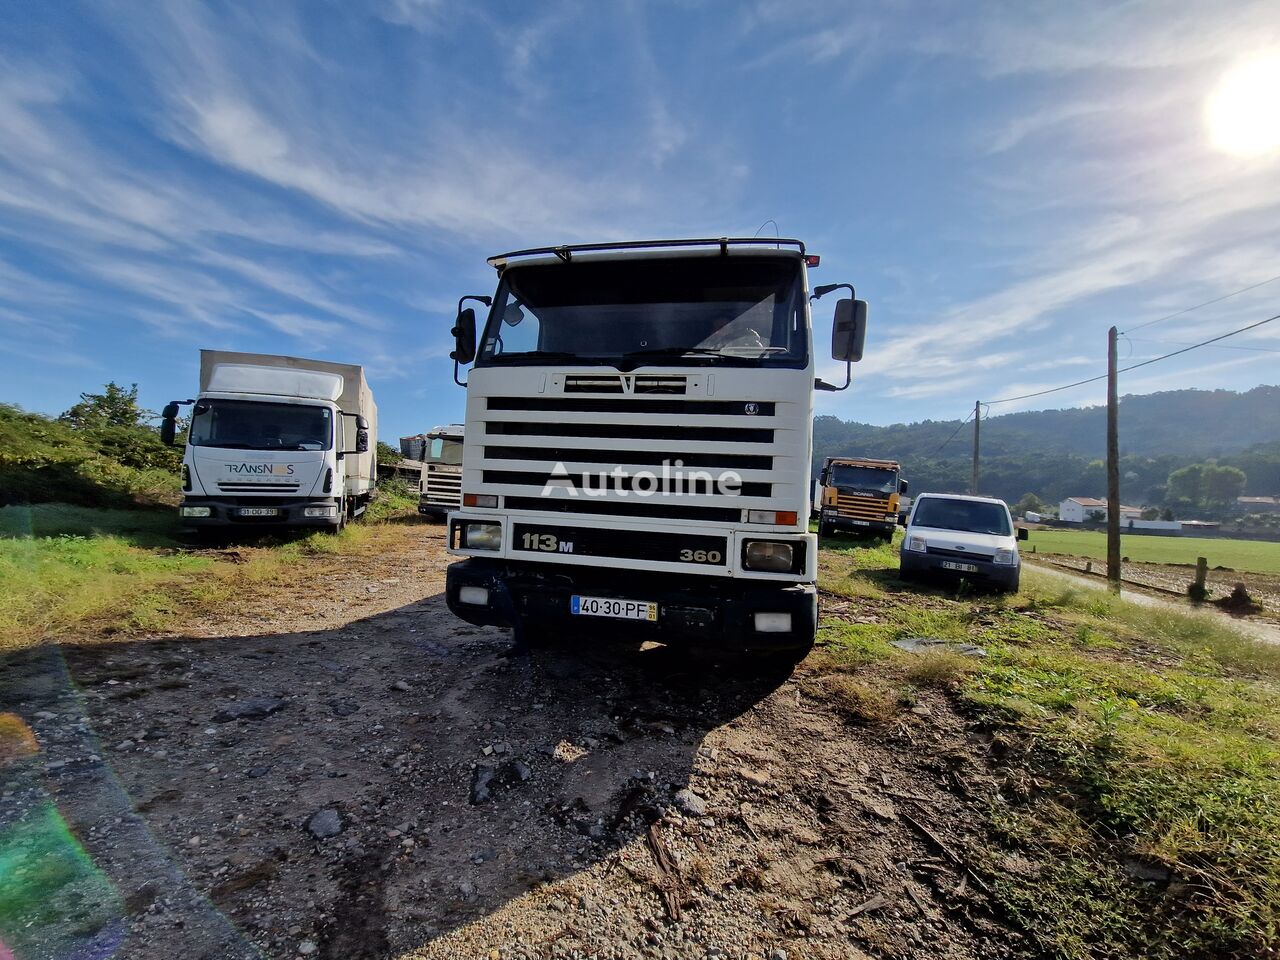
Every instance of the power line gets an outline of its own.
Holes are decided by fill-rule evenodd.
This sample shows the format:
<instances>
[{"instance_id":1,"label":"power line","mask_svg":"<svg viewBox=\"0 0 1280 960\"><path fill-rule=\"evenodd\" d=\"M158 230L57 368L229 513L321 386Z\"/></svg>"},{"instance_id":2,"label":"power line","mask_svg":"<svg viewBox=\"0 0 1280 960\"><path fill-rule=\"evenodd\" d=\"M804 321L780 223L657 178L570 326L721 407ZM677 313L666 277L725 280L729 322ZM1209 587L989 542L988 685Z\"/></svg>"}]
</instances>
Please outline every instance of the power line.
<instances>
[{"instance_id":1,"label":"power line","mask_svg":"<svg viewBox=\"0 0 1280 960\"><path fill-rule=\"evenodd\" d=\"M1280 353L1280 349L1263 347L1236 345L1223 345L1213 347L1216 349L1226 349L1242 351L1246 351L1270 353ZM1160 343L1172 345L1185 346L1193 345L1183 341L1172 341L1160 339L1148 338L1130 338L1126 337L1127 340L1132 340L1136 342L1153 343Z\"/></svg>"},{"instance_id":2,"label":"power line","mask_svg":"<svg viewBox=\"0 0 1280 960\"><path fill-rule=\"evenodd\" d=\"M1205 302L1195 305L1165 316L1145 322L1121 332L1124 334L1175 318L1198 309L1221 302L1280 279L1280 274L1268 279Z\"/></svg>"},{"instance_id":3,"label":"power line","mask_svg":"<svg viewBox=\"0 0 1280 960\"><path fill-rule=\"evenodd\" d=\"M1227 338L1256 328L1280 318L1280 313L1246 326L1182 348L1120 369L1117 373L1129 371L1212 344ZM986 406L1034 398L1107 379L1107 373L1068 384L1024 395L1004 398L986 402Z\"/></svg>"},{"instance_id":4,"label":"power line","mask_svg":"<svg viewBox=\"0 0 1280 960\"><path fill-rule=\"evenodd\" d=\"M972 410L959 424L950 436L932 452L928 455L926 459L930 459L934 457L945 447L951 442L959 432L969 421L973 416Z\"/></svg>"},{"instance_id":5,"label":"power line","mask_svg":"<svg viewBox=\"0 0 1280 960\"><path fill-rule=\"evenodd\" d=\"M1256 328L1280 318L1280 313L1254 323L1207 340L1184 347L1161 356L1122 368L1118 372L1125 372L1185 353L1203 346L1207 346L1221 340Z\"/></svg>"}]
</instances>

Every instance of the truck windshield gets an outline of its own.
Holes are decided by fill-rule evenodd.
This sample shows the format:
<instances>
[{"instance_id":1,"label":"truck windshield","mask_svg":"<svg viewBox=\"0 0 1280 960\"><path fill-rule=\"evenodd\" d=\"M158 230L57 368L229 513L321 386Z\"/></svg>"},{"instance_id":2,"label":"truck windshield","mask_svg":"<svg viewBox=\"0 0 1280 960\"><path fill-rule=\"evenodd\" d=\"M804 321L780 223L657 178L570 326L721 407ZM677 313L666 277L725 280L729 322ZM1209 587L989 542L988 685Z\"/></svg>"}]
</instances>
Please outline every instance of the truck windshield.
<instances>
[{"instance_id":1,"label":"truck windshield","mask_svg":"<svg viewBox=\"0 0 1280 960\"><path fill-rule=\"evenodd\" d=\"M426 453L427 462L438 463L448 465L461 465L463 453L463 442L433 436L430 440Z\"/></svg>"},{"instance_id":2,"label":"truck windshield","mask_svg":"<svg viewBox=\"0 0 1280 960\"><path fill-rule=\"evenodd\" d=\"M915 512L911 520L911 526L1008 536L1012 533L1008 512L1003 505L995 503L937 498L923 498L917 501Z\"/></svg>"},{"instance_id":3,"label":"truck windshield","mask_svg":"<svg viewBox=\"0 0 1280 960\"><path fill-rule=\"evenodd\" d=\"M864 491L873 491L889 494L896 491L898 479L896 471L872 468L864 466L843 464L832 464L829 481L833 486Z\"/></svg>"},{"instance_id":4,"label":"truck windshield","mask_svg":"<svg viewBox=\"0 0 1280 960\"><path fill-rule=\"evenodd\" d=\"M322 406L222 399L201 399L193 409L189 441L193 446L259 450L327 450L333 445L332 414L329 408Z\"/></svg>"},{"instance_id":5,"label":"truck windshield","mask_svg":"<svg viewBox=\"0 0 1280 960\"><path fill-rule=\"evenodd\" d=\"M702 256L573 262L512 267L504 271L480 349L478 365L545 363L550 360L632 367L644 363L802 367L807 363L805 315L798 260L788 257Z\"/></svg>"}]
</instances>

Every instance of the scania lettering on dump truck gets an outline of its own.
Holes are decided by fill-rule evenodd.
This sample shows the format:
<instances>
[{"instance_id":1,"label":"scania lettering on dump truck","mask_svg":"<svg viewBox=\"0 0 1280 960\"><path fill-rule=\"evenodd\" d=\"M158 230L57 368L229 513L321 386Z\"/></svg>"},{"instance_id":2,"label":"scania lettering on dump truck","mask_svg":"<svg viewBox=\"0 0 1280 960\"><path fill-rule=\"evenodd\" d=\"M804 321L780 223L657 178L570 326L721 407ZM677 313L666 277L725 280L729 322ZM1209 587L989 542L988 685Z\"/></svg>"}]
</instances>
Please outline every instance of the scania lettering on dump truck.
<instances>
[{"instance_id":1,"label":"scania lettering on dump truck","mask_svg":"<svg viewBox=\"0 0 1280 960\"><path fill-rule=\"evenodd\" d=\"M816 538L808 530L814 389L847 389L853 362L861 358L867 309L848 283L809 287L808 271L819 263L799 241L760 238L653 241L540 248L490 258L499 275L495 295L463 297L455 325L454 376L467 390L461 509L449 516L448 549L468 559L448 566L447 600L451 610L469 623L512 626L529 640L574 625L637 633L649 639L734 649L805 650L817 629ZM835 306L831 355L845 364L843 387L816 380L810 302L841 287L850 293ZM475 311L468 299L489 308L477 344ZM458 366L474 362L463 385Z\"/></svg>"},{"instance_id":2,"label":"scania lettering on dump truck","mask_svg":"<svg viewBox=\"0 0 1280 960\"><path fill-rule=\"evenodd\" d=\"M376 436L377 411L362 366L282 356L201 350L200 391L194 400L170 402L162 413L161 434L167 444L176 442L176 421L182 407L190 405L190 420L182 466L183 497L178 512L184 524L203 531L211 528L307 526L338 528L364 511L376 488L376 465L372 438Z\"/></svg>"},{"instance_id":3,"label":"scania lettering on dump truck","mask_svg":"<svg viewBox=\"0 0 1280 960\"><path fill-rule=\"evenodd\" d=\"M908 482L902 478L900 464L896 461L861 458L826 458L819 479L821 490L821 508L819 520L819 537L840 531L891 540L900 518L902 496L908 489Z\"/></svg>"},{"instance_id":4,"label":"scania lettering on dump truck","mask_svg":"<svg viewBox=\"0 0 1280 960\"><path fill-rule=\"evenodd\" d=\"M463 470L463 449L464 427L460 424L450 424L436 427L426 435L423 453L418 512L423 515L441 519L461 505Z\"/></svg>"}]
</instances>

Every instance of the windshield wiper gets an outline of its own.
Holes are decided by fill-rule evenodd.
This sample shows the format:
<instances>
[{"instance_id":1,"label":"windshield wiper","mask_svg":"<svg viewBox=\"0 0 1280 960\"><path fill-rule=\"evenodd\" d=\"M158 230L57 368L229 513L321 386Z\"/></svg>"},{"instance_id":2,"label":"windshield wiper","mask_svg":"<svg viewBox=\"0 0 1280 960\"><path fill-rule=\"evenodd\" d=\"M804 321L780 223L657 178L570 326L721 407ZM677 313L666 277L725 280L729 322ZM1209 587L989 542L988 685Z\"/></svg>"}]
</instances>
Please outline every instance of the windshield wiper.
<instances>
[{"instance_id":1,"label":"windshield wiper","mask_svg":"<svg viewBox=\"0 0 1280 960\"><path fill-rule=\"evenodd\" d=\"M509 353L496 353L490 359L499 360L503 358L522 358L561 360L589 360L594 358L565 351L550 351L534 350Z\"/></svg>"},{"instance_id":2,"label":"windshield wiper","mask_svg":"<svg viewBox=\"0 0 1280 960\"><path fill-rule=\"evenodd\" d=\"M717 348L709 348L697 346L679 347L674 347L653 348L627 352L622 355L621 359L625 360L642 357L653 356L681 356L690 354L694 355L723 357L732 355L726 354Z\"/></svg>"}]
</instances>

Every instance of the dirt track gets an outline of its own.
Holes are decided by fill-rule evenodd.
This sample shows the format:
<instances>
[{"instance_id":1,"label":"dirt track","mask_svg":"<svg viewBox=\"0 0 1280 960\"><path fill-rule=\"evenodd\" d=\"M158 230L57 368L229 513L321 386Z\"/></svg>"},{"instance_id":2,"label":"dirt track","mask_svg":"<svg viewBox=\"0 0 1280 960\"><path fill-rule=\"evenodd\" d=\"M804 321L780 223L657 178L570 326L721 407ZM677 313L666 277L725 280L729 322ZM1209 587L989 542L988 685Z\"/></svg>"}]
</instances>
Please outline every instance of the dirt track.
<instances>
[{"instance_id":1,"label":"dirt track","mask_svg":"<svg viewBox=\"0 0 1280 960\"><path fill-rule=\"evenodd\" d=\"M32 896L12 947L21 959L65 956L74 945L119 943L120 958L359 957L999 957L1019 954L1019 938L989 912L980 879L961 865L987 846L976 815L999 791L983 746L937 692L889 727L865 728L840 720L813 675L736 671L660 648L609 644L539 651L532 659L510 658L504 631L472 628L451 617L440 596L446 562L438 527L414 526L400 550L363 563L340 583L299 580L179 635L29 652L3 663L0 709L16 711L33 731L41 752L5 767L4 821L40 825L19 853L79 842L87 855L81 868L58 877L18 871Z\"/></svg>"}]
</instances>

